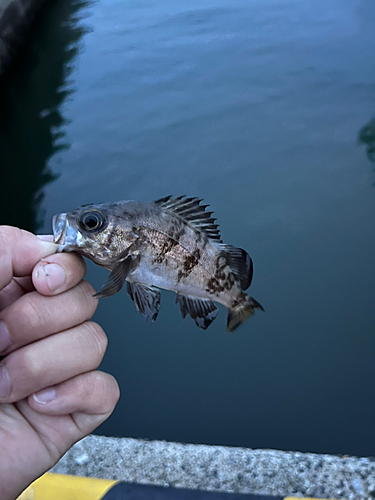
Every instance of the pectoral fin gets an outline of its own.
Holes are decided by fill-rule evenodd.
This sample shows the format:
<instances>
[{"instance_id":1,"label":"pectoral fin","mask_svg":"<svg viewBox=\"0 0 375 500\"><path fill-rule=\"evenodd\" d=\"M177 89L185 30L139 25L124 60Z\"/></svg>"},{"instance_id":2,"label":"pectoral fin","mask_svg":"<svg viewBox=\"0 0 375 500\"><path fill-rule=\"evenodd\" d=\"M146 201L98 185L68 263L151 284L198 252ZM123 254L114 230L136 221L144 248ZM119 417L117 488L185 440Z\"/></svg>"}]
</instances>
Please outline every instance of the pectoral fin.
<instances>
[{"instance_id":1,"label":"pectoral fin","mask_svg":"<svg viewBox=\"0 0 375 500\"><path fill-rule=\"evenodd\" d=\"M139 256L131 254L127 257L119 262L114 268L108 277L101 289L93 297L101 298L108 297L115 294L120 291L127 277L137 266L139 262Z\"/></svg>"},{"instance_id":2,"label":"pectoral fin","mask_svg":"<svg viewBox=\"0 0 375 500\"><path fill-rule=\"evenodd\" d=\"M147 321L155 321L157 317L159 311L160 305L160 291L156 287L134 282L134 283L127 282L127 291L131 298L135 303L136 309L144 316Z\"/></svg>"},{"instance_id":3,"label":"pectoral fin","mask_svg":"<svg viewBox=\"0 0 375 500\"><path fill-rule=\"evenodd\" d=\"M176 301L177 304L179 301L182 318L184 319L188 313L194 320L198 327L205 330L212 322L216 318L218 311L216 305L210 300L203 299L177 294Z\"/></svg>"}]
</instances>

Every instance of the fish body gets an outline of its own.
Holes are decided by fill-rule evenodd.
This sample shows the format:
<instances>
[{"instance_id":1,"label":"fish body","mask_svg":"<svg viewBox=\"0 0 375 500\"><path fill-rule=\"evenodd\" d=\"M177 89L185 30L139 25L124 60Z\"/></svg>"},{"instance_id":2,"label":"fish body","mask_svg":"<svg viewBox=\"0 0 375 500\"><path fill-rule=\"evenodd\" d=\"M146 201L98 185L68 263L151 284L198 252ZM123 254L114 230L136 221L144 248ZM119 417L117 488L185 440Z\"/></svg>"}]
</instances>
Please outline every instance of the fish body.
<instances>
[{"instance_id":1,"label":"fish body","mask_svg":"<svg viewBox=\"0 0 375 500\"><path fill-rule=\"evenodd\" d=\"M69 213L59 214L52 219L55 242L59 244L59 251L75 251L111 271L109 278L98 293L98 297L105 297L118 292L126 281L127 289L137 308L149 320L156 320L160 305L160 288L176 291L183 319L189 313L200 328L206 329L216 317L217 308L214 302L219 302L228 308L227 331L233 331L257 309L264 308L244 292L251 283L253 271L252 260L245 251L222 243L219 231L211 212L206 211L207 205L200 205L201 199L183 197L173 198L169 196L151 203L132 201L85 205Z\"/></svg>"}]
</instances>

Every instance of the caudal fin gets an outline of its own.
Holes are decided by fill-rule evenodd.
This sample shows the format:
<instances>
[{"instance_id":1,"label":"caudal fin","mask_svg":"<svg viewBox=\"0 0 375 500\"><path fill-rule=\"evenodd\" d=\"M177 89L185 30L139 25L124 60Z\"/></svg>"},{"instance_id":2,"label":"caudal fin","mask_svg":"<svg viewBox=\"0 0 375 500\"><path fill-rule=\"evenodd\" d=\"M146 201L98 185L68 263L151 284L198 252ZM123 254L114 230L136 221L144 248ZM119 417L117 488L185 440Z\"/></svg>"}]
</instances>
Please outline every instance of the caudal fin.
<instances>
[{"instance_id":1,"label":"caudal fin","mask_svg":"<svg viewBox=\"0 0 375 500\"><path fill-rule=\"evenodd\" d=\"M247 296L247 300L245 300L238 305L232 309L228 309L227 328L227 332L232 332L252 315L253 315L256 309L264 310L262 306L254 299L251 297Z\"/></svg>"}]
</instances>

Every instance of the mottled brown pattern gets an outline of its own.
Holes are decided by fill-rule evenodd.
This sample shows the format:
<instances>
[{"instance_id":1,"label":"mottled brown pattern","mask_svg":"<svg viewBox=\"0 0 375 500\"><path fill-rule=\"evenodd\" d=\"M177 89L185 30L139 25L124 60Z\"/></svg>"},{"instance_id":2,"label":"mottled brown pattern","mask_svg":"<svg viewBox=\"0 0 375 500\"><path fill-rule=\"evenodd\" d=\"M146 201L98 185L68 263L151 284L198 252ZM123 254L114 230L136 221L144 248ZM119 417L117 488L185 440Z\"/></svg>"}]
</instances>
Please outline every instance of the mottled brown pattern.
<instances>
[{"instance_id":1,"label":"mottled brown pattern","mask_svg":"<svg viewBox=\"0 0 375 500\"><path fill-rule=\"evenodd\" d=\"M183 270L179 270L178 272L177 281L179 282L183 278L187 278L192 271L199 263L200 253L199 249L194 250L194 255L187 255L183 262Z\"/></svg>"},{"instance_id":2,"label":"mottled brown pattern","mask_svg":"<svg viewBox=\"0 0 375 500\"><path fill-rule=\"evenodd\" d=\"M221 285L217 279L213 277L214 278L211 278L207 281L206 292L211 293L217 296L224 291L224 287Z\"/></svg>"},{"instance_id":3,"label":"mottled brown pattern","mask_svg":"<svg viewBox=\"0 0 375 500\"><path fill-rule=\"evenodd\" d=\"M185 259L183 263L184 270L187 275L191 272L191 271L198 263L197 259L192 255L188 255Z\"/></svg>"},{"instance_id":4,"label":"mottled brown pattern","mask_svg":"<svg viewBox=\"0 0 375 500\"><path fill-rule=\"evenodd\" d=\"M185 273L183 271L179 270L177 276L177 280L178 284L185 276Z\"/></svg>"},{"instance_id":5,"label":"mottled brown pattern","mask_svg":"<svg viewBox=\"0 0 375 500\"><path fill-rule=\"evenodd\" d=\"M216 270L214 276L218 281L224 281L227 277L225 272L226 264L226 259L225 254L221 253L220 253L216 260Z\"/></svg>"},{"instance_id":6,"label":"mottled brown pattern","mask_svg":"<svg viewBox=\"0 0 375 500\"><path fill-rule=\"evenodd\" d=\"M217 280L221 281L225 280L226 276L226 275L223 269L217 269L214 276Z\"/></svg>"},{"instance_id":7,"label":"mottled brown pattern","mask_svg":"<svg viewBox=\"0 0 375 500\"><path fill-rule=\"evenodd\" d=\"M248 296L247 294L241 291L236 299L233 300L231 306L233 309L239 305L247 300Z\"/></svg>"},{"instance_id":8,"label":"mottled brown pattern","mask_svg":"<svg viewBox=\"0 0 375 500\"><path fill-rule=\"evenodd\" d=\"M168 255L172 249L181 243L180 241L182 237L186 233L187 225L176 219L172 221L170 226L168 229L168 235L162 235L160 232L157 239L153 238L149 238L149 241L153 243L155 255L152 261L153 264L161 264L166 261ZM178 270L177 281L188 276L196 265L199 264L199 260L201 256L200 250L198 248L194 250L193 254L184 255L185 252L181 249L181 263L182 269Z\"/></svg>"},{"instance_id":9,"label":"mottled brown pattern","mask_svg":"<svg viewBox=\"0 0 375 500\"><path fill-rule=\"evenodd\" d=\"M110 248L112 243L113 239L116 235L115 231L109 231L107 236L106 245L109 249Z\"/></svg>"},{"instance_id":10,"label":"mottled brown pattern","mask_svg":"<svg viewBox=\"0 0 375 500\"><path fill-rule=\"evenodd\" d=\"M153 260L154 265L155 264L161 264L165 259L169 251L170 252L178 243L178 242L171 238L167 237L166 236L160 247L157 247L157 252Z\"/></svg>"},{"instance_id":11,"label":"mottled brown pattern","mask_svg":"<svg viewBox=\"0 0 375 500\"><path fill-rule=\"evenodd\" d=\"M235 284L235 280L233 275L227 263L227 259L225 253L221 252L218 256L215 263L216 269L213 277L208 280L207 283L206 291L210 293L217 295L225 291L225 290L229 291L233 288Z\"/></svg>"},{"instance_id":12,"label":"mottled brown pattern","mask_svg":"<svg viewBox=\"0 0 375 500\"><path fill-rule=\"evenodd\" d=\"M226 281L223 284L224 288L229 291L230 290L232 289L235 284L235 280L233 274L230 272L229 271L227 277Z\"/></svg>"},{"instance_id":13,"label":"mottled brown pattern","mask_svg":"<svg viewBox=\"0 0 375 500\"><path fill-rule=\"evenodd\" d=\"M201 252L199 248L198 247L195 251L194 249L193 256L198 260L198 262L201 257Z\"/></svg>"}]
</instances>

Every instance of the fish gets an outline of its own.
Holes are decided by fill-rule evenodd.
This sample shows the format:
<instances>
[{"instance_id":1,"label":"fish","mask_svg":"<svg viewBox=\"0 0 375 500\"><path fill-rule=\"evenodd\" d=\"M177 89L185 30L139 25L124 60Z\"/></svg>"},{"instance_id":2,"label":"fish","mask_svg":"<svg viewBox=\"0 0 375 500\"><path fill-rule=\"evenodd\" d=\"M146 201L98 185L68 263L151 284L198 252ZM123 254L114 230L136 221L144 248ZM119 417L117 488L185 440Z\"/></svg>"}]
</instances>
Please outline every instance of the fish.
<instances>
[{"instance_id":1,"label":"fish","mask_svg":"<svg viewBox=\"0 0 375 500\"><path fill-rule=\"evenodd\" d=\"M210 205L201 205L202 199L184 196L174 197L170 195L153 202L125 201L83 205L72 211L55 215L52 220L54 241L58 246L58 252L76 252L110 271L108 278L95 296L101 298L117 294L126 282L127 290L137 309L148 321L156 321L160 306L160 289L175 291L183 320L189 314L198 327L205 331L217 316L218 310L215 302L223 304L228 310L227 331L232 332L254 313L256 309L264 310L262 306L245 292L250 286L253 275L253 261L245 250L223 243L216 220L207 209Z\"/></svg>"}]
</instances>

